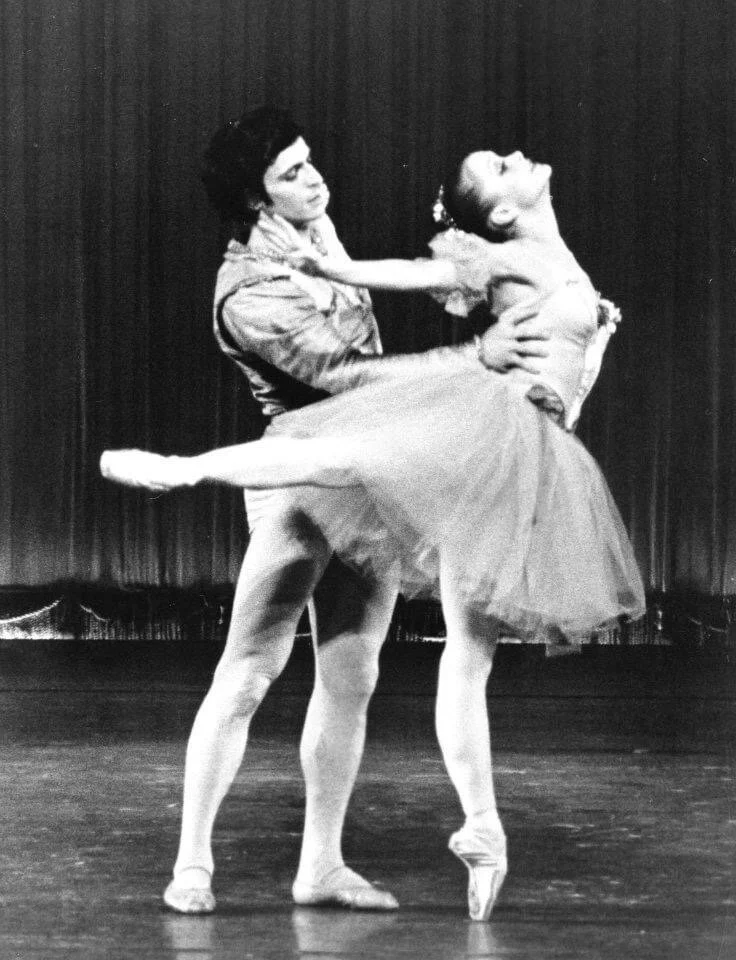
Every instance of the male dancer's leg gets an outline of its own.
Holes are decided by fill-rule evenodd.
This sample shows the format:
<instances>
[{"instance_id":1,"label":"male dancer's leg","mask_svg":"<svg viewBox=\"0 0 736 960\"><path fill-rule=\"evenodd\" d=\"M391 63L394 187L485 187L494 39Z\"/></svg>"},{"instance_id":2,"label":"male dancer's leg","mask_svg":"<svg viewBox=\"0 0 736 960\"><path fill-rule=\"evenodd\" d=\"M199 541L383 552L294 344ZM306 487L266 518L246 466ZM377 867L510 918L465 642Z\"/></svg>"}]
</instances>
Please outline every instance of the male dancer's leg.
<instances>
[{"instance_id":1,"label":"male dancer's leg","mask_svg":"<svg viewBox=\"0 0 736 960\"><path fill-rule=\"evenodd\" d=\"M309 604L315 655L315 685L307 714L301 744L301 758L306 784L305 824L299 867L293 890L295 901L301 904L331 903L361 909L390 910L399 906L392 895L373 886L345 865L341 848L343 821L363 753L368 705L378 678L378 657L389 627L397 595L396 571L387 570L381 581L362 578L334 558L330 563Z\"/></svg>"},{"instance_id":2,"label":"male dancer's leg","mask_svg":"<svg viewBox=\"0 0 736 960\"><path fill-rule=\"evenodd\" d=\"M215 906L210 887L214 865L211 848L211 837L216 814L241 764L246 746L250 722L273 680L282 672L290 654L299 619L329 560L329 548L303 515L280 506L260 518L253 528L236 589L227 642L209 690L195 719L187 747L180 845L174 869L174 879L163 896L169 906L182 912L210 912Z\"/></svg>"}]
</instances>

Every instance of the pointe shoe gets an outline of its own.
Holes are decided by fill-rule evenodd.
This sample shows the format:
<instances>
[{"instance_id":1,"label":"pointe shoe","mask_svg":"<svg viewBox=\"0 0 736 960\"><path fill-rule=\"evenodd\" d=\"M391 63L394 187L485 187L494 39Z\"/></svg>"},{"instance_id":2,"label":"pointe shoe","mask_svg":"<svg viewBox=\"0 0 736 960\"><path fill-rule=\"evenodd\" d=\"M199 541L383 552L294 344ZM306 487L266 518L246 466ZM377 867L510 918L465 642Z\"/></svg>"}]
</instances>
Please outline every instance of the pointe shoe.
<instances>
[{"instance_id":1,"label":"pointe shoe","mask_svg":"<svg viewBox=\"0 0 736 960\"><path fill-rule=\"evenodd\" d=\"M167 457L147 451L133 449L105 450L100 457L100 470L103 477L126 486L141 487L157 491L167 491L180 486L192 485L195 479L187 474L186 459L178 457Z\"/></svg>"},{"instance_id":2,"label":"pointe shoe","mask_svg":"<svg viewBox=\"0 0 736 960\"><path fill-rule=\"evenodd\" d=\"M448 847L465 864L469 871L468 888L468 907L470 919L478 921L485 921L489 919L507 873L506 838L502 831L481 831L465 826L451 836Z\"/></svg>"},{"instance_id":3,"label":"pointe shoe","mask_svg":"<svg viewBox=\"0 0 736 960\"><path fill-rule=\"evenodd\" d=\"M216 901L210 887L189 887L181 885L175 877L166 888L163 895L164 904L175 912L195 915L213 913L216 907Z\"/></svg>"},{"instance_id":4,"label":"pointe shoe","mask_svg":"<svg viewBox=\"0 0 736 960\"><path fill-rule=\"evenodd\" d=\"M399 903L392 894L375 886L348 868L338 867L326 875L319 883L313 884L295 881L292 887L293 901L300 906L335 906L353 910L376 911L393 911L398 909Z\"/></svg>"}]
</instances>

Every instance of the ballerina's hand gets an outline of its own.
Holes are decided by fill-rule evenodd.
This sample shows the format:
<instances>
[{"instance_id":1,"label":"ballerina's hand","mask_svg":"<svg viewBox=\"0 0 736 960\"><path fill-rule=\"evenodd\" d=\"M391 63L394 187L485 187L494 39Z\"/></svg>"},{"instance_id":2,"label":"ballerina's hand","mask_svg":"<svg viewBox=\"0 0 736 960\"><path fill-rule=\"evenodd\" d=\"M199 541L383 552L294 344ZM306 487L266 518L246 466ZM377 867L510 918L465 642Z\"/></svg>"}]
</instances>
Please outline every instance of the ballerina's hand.
<instances>
[{"instance_id":1,"label":"ballerina's hand","mask_svg":"<svg viewBox=\"0 0 736 960\"><path fill-rule=\"evenodd\" d=\"M259 221L259 226L274 250L288 262L295 269L312 274L319 274L320 264L323 258L307 239L301 236L289 221L277 214L261 213Z\"/></svg>"}]
</instances>

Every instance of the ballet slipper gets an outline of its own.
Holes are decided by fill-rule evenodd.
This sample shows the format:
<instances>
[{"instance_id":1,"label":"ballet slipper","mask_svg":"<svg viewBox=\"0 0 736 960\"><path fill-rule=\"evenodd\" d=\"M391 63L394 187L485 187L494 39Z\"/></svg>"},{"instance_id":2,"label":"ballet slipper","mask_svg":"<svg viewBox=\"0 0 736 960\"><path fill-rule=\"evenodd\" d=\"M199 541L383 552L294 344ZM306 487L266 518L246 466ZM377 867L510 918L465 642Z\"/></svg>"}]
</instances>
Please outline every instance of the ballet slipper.
<instances>
[{"instance_id":1,"label":"ballet slipper","mask_svg":"<svg viewBox=\"0 0 736 960\"><path fill-rule=\"evenodd\" d=\"M355 910L374 911L392 911L398 909L399 903L392 894L375 886L346 867L337 867L326 875L317 883L311 884L295 880L292 889L294 902L301 906L332 906Z\"/></svg>"},{"instance_id":2,"label":"ballet slipper","mask_svg":"<svg viewBox=\"0 0 736 960\"><path fill-rule=\"evenodd\" d=\"M167 491L177 487L194 485L196 480L186 458L173 456L168 457L146 451L134 449L105 450L100 457L100 470L103 477L126 486L141 487L157 491Z\"/></svg>"},{"instance_id":3,"label":"ballet slipper","mask_svg":"<svg viewBox=\"0 0 736 960\"><path fill-rule=\"evenodd\" d=\"M502 886L507 872L506 838L501 830L492 831L478 830L466 825L450 837L449 848L468 868L468 907L470 919L478 921L488 921Z\"/></svg>"},{"instance_id":4,"label":"ballet slipper","mask_svg":"<svg viewBox=\"0 0 736 960\"><path fill-rule=\"evenodd\" d=\"M163 898L165 905L175 912L186 914L208 914L214 912L216 905L216 901L209 884L205 887L186 886L175 876L164 891ZM210 876L209 871L203 870Z\"/></svg>"}]
</instances>

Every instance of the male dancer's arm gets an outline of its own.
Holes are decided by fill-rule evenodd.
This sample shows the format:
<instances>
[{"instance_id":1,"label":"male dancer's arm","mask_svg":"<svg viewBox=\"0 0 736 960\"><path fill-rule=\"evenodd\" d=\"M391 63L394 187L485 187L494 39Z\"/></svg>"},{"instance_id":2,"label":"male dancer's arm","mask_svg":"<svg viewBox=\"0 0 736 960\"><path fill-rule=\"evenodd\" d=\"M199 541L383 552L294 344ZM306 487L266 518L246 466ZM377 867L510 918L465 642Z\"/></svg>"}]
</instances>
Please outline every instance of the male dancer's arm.
<instances>
[{"instance_id":1,"label":"male dancer's arm","mask_svg":"<svg viewBox=\"0 0 736 960\"><path fill-rule=\"evenodd\" d=\"M482 338L482 350L474 340L457 346L439 347L419 353L386 356L361 350L360 344L343 339L334 324L334 319L318 310L309 296L286 279L280 278L240 287L221 306L221 321L231 339L246 352L255 353L263 360L297 380L314 388L333 394L371 383L417 376L430 376L454 369L477 370L479 363L501 372L517 366L535 373L534 358L545 355L545 334L509 317L489 328Z\"/></svg>"}]
</instances>

